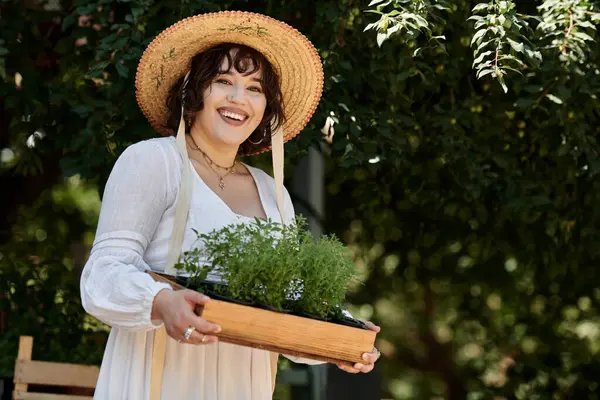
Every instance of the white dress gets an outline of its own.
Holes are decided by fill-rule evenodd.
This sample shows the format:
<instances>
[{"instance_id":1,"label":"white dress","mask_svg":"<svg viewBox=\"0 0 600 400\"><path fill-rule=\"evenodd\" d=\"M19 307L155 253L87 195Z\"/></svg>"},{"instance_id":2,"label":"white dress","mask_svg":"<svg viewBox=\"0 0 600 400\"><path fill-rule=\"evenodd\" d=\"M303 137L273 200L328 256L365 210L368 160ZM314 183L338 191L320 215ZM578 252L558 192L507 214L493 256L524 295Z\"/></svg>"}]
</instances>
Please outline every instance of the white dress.
<instances>
[{"instance_id":1,"label":"white dress","mask_svg":"<svg viewBox=\"0 0 600 400\"><path fill-rule=\"evenodd\" d=\"M175 137L151 139L137 143L126 149L116 162L107 183L94 244L82 274L81 283L82 302L86 311L112 327L106 347L94 398L104 400L148 400L153 337L156 328L161 326L160 321L151 321L150 316L154 296L169 285L155 282L144 270L163 271L172 230L181 172L181 159L175 147ZM272 398L269 352L225 343L202 345L191 345L179 343L168 336L162 388L162 400L264 400ZM206 233L232 223L247 223L253 219L234 213L202 180L192 167L192 185L190 207L183 243L183 251L190 249L196 240L196 234L191 229ZM276 203L274 180L261 170L248 167L256 183L264 210L268 218L276 221L280 219ZM289 195L285 190L285 223L294 223L294 211ZM320 362L286 356L296 362L315 364Z\"/></svg>"}]
</instances>

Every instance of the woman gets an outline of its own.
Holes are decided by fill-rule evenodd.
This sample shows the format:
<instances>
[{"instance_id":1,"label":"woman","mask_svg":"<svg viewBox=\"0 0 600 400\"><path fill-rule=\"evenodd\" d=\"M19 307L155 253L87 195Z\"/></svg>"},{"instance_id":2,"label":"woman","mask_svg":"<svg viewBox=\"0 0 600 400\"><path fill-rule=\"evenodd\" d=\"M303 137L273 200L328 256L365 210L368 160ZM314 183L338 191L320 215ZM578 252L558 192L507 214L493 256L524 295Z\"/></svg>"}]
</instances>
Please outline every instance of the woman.
<instances>
[{"instance_id":1,"label":"woman","mask_svg":"<svg viewBox=\"0 0 600 400\"><path fill-rule=\"evenodd\" d=\"M242 12L224 12L197 16L181 21L163 32L149 45L139 64L136 81L138 103L151 124L167 137L148 140L130 146L118 159L106 185L97 233L90 257L82 274L81 287L83 305L87 311L112 327L101 368L95 399L271 399L273 385L271 353L265 351L218 342L220 327L194 315L194 306L211 300L193 291L172 291L168 285L153 280L145 271L151 270L174 274L173 265L182 251L189 249L197 238L193 230L206 233L232 223L247 223L256 217L294 223L294 212L290 198L283 186L283 142L298 134L313 114L321 95L323 76L318 55L308 40L287 25L261 15ZM236 161L237 156L259 153L273 148L275 181L264 172ZM351 373L369 372L380 354L376 351L363 355L366 363L339 367ZM290 358L296 362L316 363L310 360Z\"/></svg>"}]
</instances>

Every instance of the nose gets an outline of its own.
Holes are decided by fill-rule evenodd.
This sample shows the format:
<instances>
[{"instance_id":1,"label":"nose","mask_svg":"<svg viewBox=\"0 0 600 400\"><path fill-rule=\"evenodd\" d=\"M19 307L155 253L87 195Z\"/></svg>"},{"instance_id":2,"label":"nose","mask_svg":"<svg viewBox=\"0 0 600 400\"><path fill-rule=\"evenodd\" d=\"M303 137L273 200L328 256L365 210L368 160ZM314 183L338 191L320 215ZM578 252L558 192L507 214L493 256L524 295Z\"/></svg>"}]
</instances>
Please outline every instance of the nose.
<instances>
[{"instance_id":1,"label":"nose","mask_svg":"<svg viewBox=\"0 0 600 400\"><path fill-rule=\"evenodd\" d=\"M245 89L243 85L232 85L229 93L227 97L227 100L233 103L243 103L245 94Z\"/></svg>"}]
</instances>

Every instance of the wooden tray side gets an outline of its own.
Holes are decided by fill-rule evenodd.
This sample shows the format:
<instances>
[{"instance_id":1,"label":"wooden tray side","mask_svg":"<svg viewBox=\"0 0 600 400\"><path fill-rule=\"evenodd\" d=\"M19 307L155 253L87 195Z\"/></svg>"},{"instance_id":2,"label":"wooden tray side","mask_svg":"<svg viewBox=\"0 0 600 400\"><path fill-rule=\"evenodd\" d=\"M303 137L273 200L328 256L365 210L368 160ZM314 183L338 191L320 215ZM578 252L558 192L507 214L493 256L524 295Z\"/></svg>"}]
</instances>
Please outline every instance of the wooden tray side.
<instances>
[{"instance_id":1,"label":"wooden tray side","mask_svg":"<svg viewBox=\"0 0 600 400\"><path fill-rule=\"evenodd\" d=\"M299 356L331 362L337 362L344 361L353 363L362 362L362 354L373 350L376 333L369 330L350 327L338 324L321 321L217 300L212 300L203 308L202 317L211 322L218 324L222 327L222 332L218 335L221 340L233 342L252 343L254 347L295 356Z\"/></svg>"},{"instance_id":2,"label":"wooden tray side","mask_svg":"<svg viewBox=\"0 0 600 400\"><path fill-rule=\"evenodd\" d=\"M222 330L217 336L224 342L271 351L292 356L327 362L344 364L365 363L362 359L362 353L373 351L376 333L372 331L358 328L281 313L219 300L211 299L206 306L198 306L194 312L208 321L221 325ZM187 289L163 275L149 272L155 280L168 283L176 290Z\"/></svg>"}]
</instances>

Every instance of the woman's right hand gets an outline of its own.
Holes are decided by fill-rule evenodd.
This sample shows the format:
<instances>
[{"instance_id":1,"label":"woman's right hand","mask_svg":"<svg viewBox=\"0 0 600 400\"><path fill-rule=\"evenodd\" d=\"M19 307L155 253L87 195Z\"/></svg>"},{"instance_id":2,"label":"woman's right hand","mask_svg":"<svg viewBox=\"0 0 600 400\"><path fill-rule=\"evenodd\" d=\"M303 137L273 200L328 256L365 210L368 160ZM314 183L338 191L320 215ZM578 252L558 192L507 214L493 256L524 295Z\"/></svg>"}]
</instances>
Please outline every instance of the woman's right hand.
<instances>
[{"instance_id":1,"label":"woman's right hand","mask_svg":"<svg viewBox=\"0 0 600 400\"><path fill-rule=\"evenodd\" d=\"M217 342L218 338L213 334L221 332L221 327L205 320L194 313L194 309L197 304L204 305L211 300L210 298L198 292L190 290L184 290L174 291L167 289L162 289L155 297L153 302L151 318L161 320L165 326L167 334L176 340L182 343L197 344L207 344ZM196 327L189 339L185 339L184 334L189 327Z\"/></svg>"}]
</instances>

